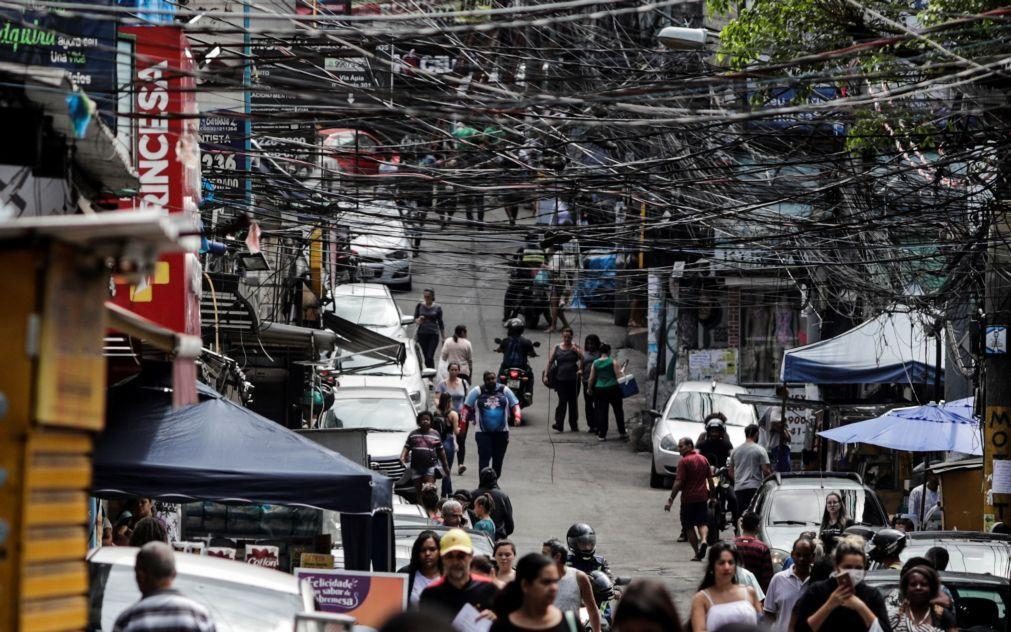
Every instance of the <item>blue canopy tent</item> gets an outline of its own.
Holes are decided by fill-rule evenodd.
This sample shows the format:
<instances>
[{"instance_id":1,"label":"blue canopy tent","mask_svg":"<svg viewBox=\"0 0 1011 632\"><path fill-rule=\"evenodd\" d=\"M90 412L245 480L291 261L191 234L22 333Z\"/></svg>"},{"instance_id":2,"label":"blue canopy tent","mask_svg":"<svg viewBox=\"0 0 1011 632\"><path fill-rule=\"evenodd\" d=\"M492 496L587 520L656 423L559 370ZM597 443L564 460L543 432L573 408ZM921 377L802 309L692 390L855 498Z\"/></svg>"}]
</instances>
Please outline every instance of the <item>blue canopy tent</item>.
<instances>
[{"instance_id":1,"label":"blue canopy tent","mask_svg":"<svg viewBox=\"0 0 1011 632\"><path fill-rule=\"evenodd\" d=\"M836 428L819 432L821 436L840 443L865 443L900 451L917 452L930 452L951 451L974 455L982 455L982 445L978 422L970 417L964 417L946 406L931 403L921 406L894 409L877 418L849 424Z\"/></svg>"},{"instance_id":2,"label":"blue canopy tent","mask_svg":"<svg viewBox=\"0 0 1011 632\"><path fill-rule=\"evenodd\" d=\"M209 387L200 386L200 402L173 410L169 390L155 386L143 386L139 379L109 389L106 426L95 442L93 494L99 497L142 496L178 503L205 500L216 502L305 506L351 514L374 515L386 521L391 511L393 481L270 420L225 399Z\"/></svg>"},{"instance_id":3,"label":"blue canopy tent","mask_svg":"<svg viewBox=\"0 0 1011 632\"><path fill-rule=\"evenodd\" d=\"M932 383L937 369L935 365L936 339L926 334L924 327L904 311L883 314L835 337L785 351L782 361L780 379L785 383L843 384ZM943 352L942 348L942 375L943 371Z\"/></svg>"}]
</instances>

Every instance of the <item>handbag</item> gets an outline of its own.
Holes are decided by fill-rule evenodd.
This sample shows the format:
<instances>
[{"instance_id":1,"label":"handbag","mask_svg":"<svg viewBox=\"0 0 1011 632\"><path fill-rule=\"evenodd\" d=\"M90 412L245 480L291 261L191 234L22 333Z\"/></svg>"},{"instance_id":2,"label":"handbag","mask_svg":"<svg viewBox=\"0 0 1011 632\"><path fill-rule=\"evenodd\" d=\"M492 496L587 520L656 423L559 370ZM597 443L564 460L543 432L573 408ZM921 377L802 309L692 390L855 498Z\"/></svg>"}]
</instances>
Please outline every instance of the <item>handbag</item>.
<instances>
[{"instance_id":1,"label":"handbag","mask_svg":"<svg viewBox=\"0 0 1011 632\"><path fill-rule=\"evenodd\" d=\"M622 398L625 399L640 393L639 388L634 375L630 374L618 379L618 385Z\"/></svg>"}]
</instances>

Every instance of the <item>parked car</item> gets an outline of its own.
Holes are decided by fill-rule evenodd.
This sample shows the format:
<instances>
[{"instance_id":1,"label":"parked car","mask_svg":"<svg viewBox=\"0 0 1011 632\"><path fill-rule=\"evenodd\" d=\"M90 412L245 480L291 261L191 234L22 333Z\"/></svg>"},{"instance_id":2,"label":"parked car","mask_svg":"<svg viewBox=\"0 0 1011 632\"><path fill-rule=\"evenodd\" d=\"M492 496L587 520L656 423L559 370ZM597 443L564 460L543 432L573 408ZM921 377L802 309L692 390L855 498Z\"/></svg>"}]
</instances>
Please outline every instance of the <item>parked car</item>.
<instances>
[{"instance_id":1,"label":"parked car","mask_svg":"<svg viewBox=\"0 0 1011 632\"><path fill-rule=\"evenodd\" d=\"M331 302L324 307L325 311L329 311L344 319L360 325L391 338L408 338L405 326L413 324L414 320L412 316L401 313L387 286L376 283L349 283L334 286L330 292Z\"/></svg>"},{"instance_id":2,"label":"parked car","mask_svg":"<svg viewBox=\"0 0 1011 632\"><path fill-rule=\"evenodd\" d=\"M418 411L432 409L434 404L431 400L431 381L436 375L436 369L424 368L423 352L420 347L413 339L403 339L408 349L405 361L402 366L382 362L371 356L358 354L339 360L339 383L341 388L396 387L406 388L414 405Z\"/></svg>"},{"instance_id":3,"label":"parked car","mask_svg":"<svg viewBox=\"0 0 1011 632\"><path fill-rule=\"evenodd\" d=\"M761 517L759 538L771 548L775 570L781 570L783 561L790 555L794 541L805 531L819 531L825 506L825 496L831 492L836 492L842 495L847 515L861 525L876 530L887 527L888 518L875 492L864 484L860 476L854 473L820 472L799 472L795 473L778 473L766 478L753 499L749 509Z\"/></svg>"},{"instance_id":4,"label":"parked car","mask_svg":"<svg viewBox=\"0 0 1011 632\"><path fill-rule=\"evenodd\" d=\"M366 447L370 468L398 481L406 469L399 459L408 434L417 427L416 418L417 411L407 390L402 387L352 387L342 385L334 391L334 402L323 416L322 428L355 428L366 429Z\"/></svg>"},{"instance_id":5,"label":"parked car","mask_svg":"<svg viewBox=\"0 0 1011 632\"><path fill-rule=\"evenodd\" d=\"M402 291L410 291L412 287L412 257L411 246L403 223L400 218L384 213L367 214L367 209L341 214L338 219L348 227L351 237L350 249L358 262L357 276L360 281L379 283L389 286L393 286Z\"/></svg>"},{"instance_id":6,"label":"parked car","mask_svg":"<svg viewBox=\"0 0 1011 632\"><path fill-rule=\"evenodd\" d=\"M377 136L365 130L346 128L320 130L318 134L322 158L322 168L329 174L376 176L381 174L381 165L396 166L400 161L399 154Z\"/></svg>"},{"instance_id":7,"label":"parked car","mask_svg":"<svg viewBox=\"0 0 1011 632\"><path fill-rule=\"evenodd\" d=\"M178 553L174 556L177 572L173 587L207 608L219 632L271 632L294 629L295 614L314 611L314 599L311 587L290 574L226 559ZM93 550L88 556L90 579L89 604L89 630L112 630L117 617L127 608L141 598L135 579L134 566L138 549L131 547L103 547Z\"/></svg>"},{"instance_id":8,"label":"parked car","mask_svg":"<svg viewBox=\"0 0 1011 632\"><path fill-rule=\"evenodd\" d=\"M734 446L742 445L745 441L744 432L745 427L759 421L754 405L745 404L737 399L736 394L747 394L748 390L739 386L714 382L687 381L679 384L665 404L662 412L657 418L652 431L652 455L650 475L650 486L654 488L664 487L668 477L674 476L681 456L677 449L678 439L689 436L694 442L704 430L703 419L712 412L722 412L727 418L727 435Z\"/></svg>"},{"instance_id":9,"label":"parked car","mask_svg":"<svg viewBox=\"0 0 1011 632\"><path fill-rule=\"evenodd\" d=\"M1006 632L1008 608L1011 604L1011 588L1006 577L955 572L942 572L939 579L952 593L958 630L977 632ZM899 586L900 572L893 570L881 570L867 573L864 580L866 584L878 589L886 597Z\"/></svg>"},{"instance_id":10,"label":"parked car","mask_svg":"<svg viewBox=\"0 0 1011 632\"><path fill-rule=\"evenodd\" d=\"M923 556L928 549L937 546L945 548L949 554L948 571L992 575L1002 577L1011 577L1011 536L999 534L965 531L923 531L908 534L906 545L900 556L903 561L915 556Z\"/></svg>"}]
</instances>

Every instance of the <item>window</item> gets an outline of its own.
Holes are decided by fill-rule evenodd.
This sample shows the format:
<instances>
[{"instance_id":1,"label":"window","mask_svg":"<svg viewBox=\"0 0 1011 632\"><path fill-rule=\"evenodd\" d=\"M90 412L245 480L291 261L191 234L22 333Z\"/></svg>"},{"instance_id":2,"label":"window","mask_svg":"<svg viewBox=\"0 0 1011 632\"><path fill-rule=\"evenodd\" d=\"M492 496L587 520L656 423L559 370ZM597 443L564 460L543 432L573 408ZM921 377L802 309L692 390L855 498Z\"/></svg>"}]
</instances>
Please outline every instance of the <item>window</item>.
<instances>
[{"instance_id":1,"label":"window","mask_svg":"<svg viewBox=\"0 0 1011 632\"><path fill-rule=\"evenodd\" d=\"M683 420L701 422L710 414L714 412L721 412L727 417L727 425L743 427L757 423L757 417L754 405L744 404L733 395L715 393L691 391L682 391L675 396L666 419Z\"/></svg>"},{"instance_id":2,"label":"window","mask_svg":"<svg viewBox=\"0 0 1011 632\"><path fill-rule=\"evenodd\" d=\"M739 360L740 384L777 384L784 350L798 346L798 335L800 316L797 306L799 302L795 296L780 292L759 292L742 293L742 302L740 324L740 337L741 343Z\"/></svg>"},{"instance_id":3,"label":"window","mask_svg":"<svg viewBox=\"0 0 1011 632\"><path fill-rule=\"evenodd\" d=\"M358 428L393 431L411 431L417 427L414 410L408 397L391 399L369 397L349 398L337 399L324 416L323 428Z\"/></svg>"},{"instance_id":4,"label":"window","mask_svg":"<svg viewBox=\"0 0 1011 632\"><path fill-rule=\"evenodd\" d=\"M840 491L828 488L806 489L780 489L773 495L767 523L771 525L785 525L790 524L819 526L822 520L825 506L826 494ZM874 499L868 497L865 491L853 489L841 490L847 515L855 521L873 526L885 526L885 521Z\"/></svg>"}]
</instances>

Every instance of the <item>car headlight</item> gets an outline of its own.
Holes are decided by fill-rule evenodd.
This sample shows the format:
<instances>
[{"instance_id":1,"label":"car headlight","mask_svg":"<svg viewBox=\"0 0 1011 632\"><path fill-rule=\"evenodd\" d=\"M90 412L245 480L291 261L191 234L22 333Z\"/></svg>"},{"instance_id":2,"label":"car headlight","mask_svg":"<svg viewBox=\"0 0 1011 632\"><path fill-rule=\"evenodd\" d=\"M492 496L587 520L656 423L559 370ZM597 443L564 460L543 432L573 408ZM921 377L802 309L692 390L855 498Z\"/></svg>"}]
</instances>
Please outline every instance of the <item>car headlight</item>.
<instances>
[{"instance_id":1,"label":"car headlight","mask_svg":"<svg viewBox=\"0 0 1011 632\"><path fill-rule=\"evenodd\" d=\"M773 548L770 552L773 565L775 570L782 570L783 565L787 558L790 557L790 553L782 550Z\"/></svg>"},{"instance_id":2,"label":"car headlight","mask_svg":"<svg viewBox=\"0 0 1011 632\"><path fill-rule=\"evenodd\" d=\"M390 253L389 258L395 260L402 260L408 258L409 254L406 250L397 250Z\"/></svg>"},{"instance_id":3,"label":"car headlight","mask_svg":"<svg viewBox=\"0 0 1011 632\"><path fill-rule=\"evenodd\" d=\"M660 448L666 451L673 452L677 450L677 442L674 438L672 434L667 434L660 440Z\"/></svg>"}]
</instances>

